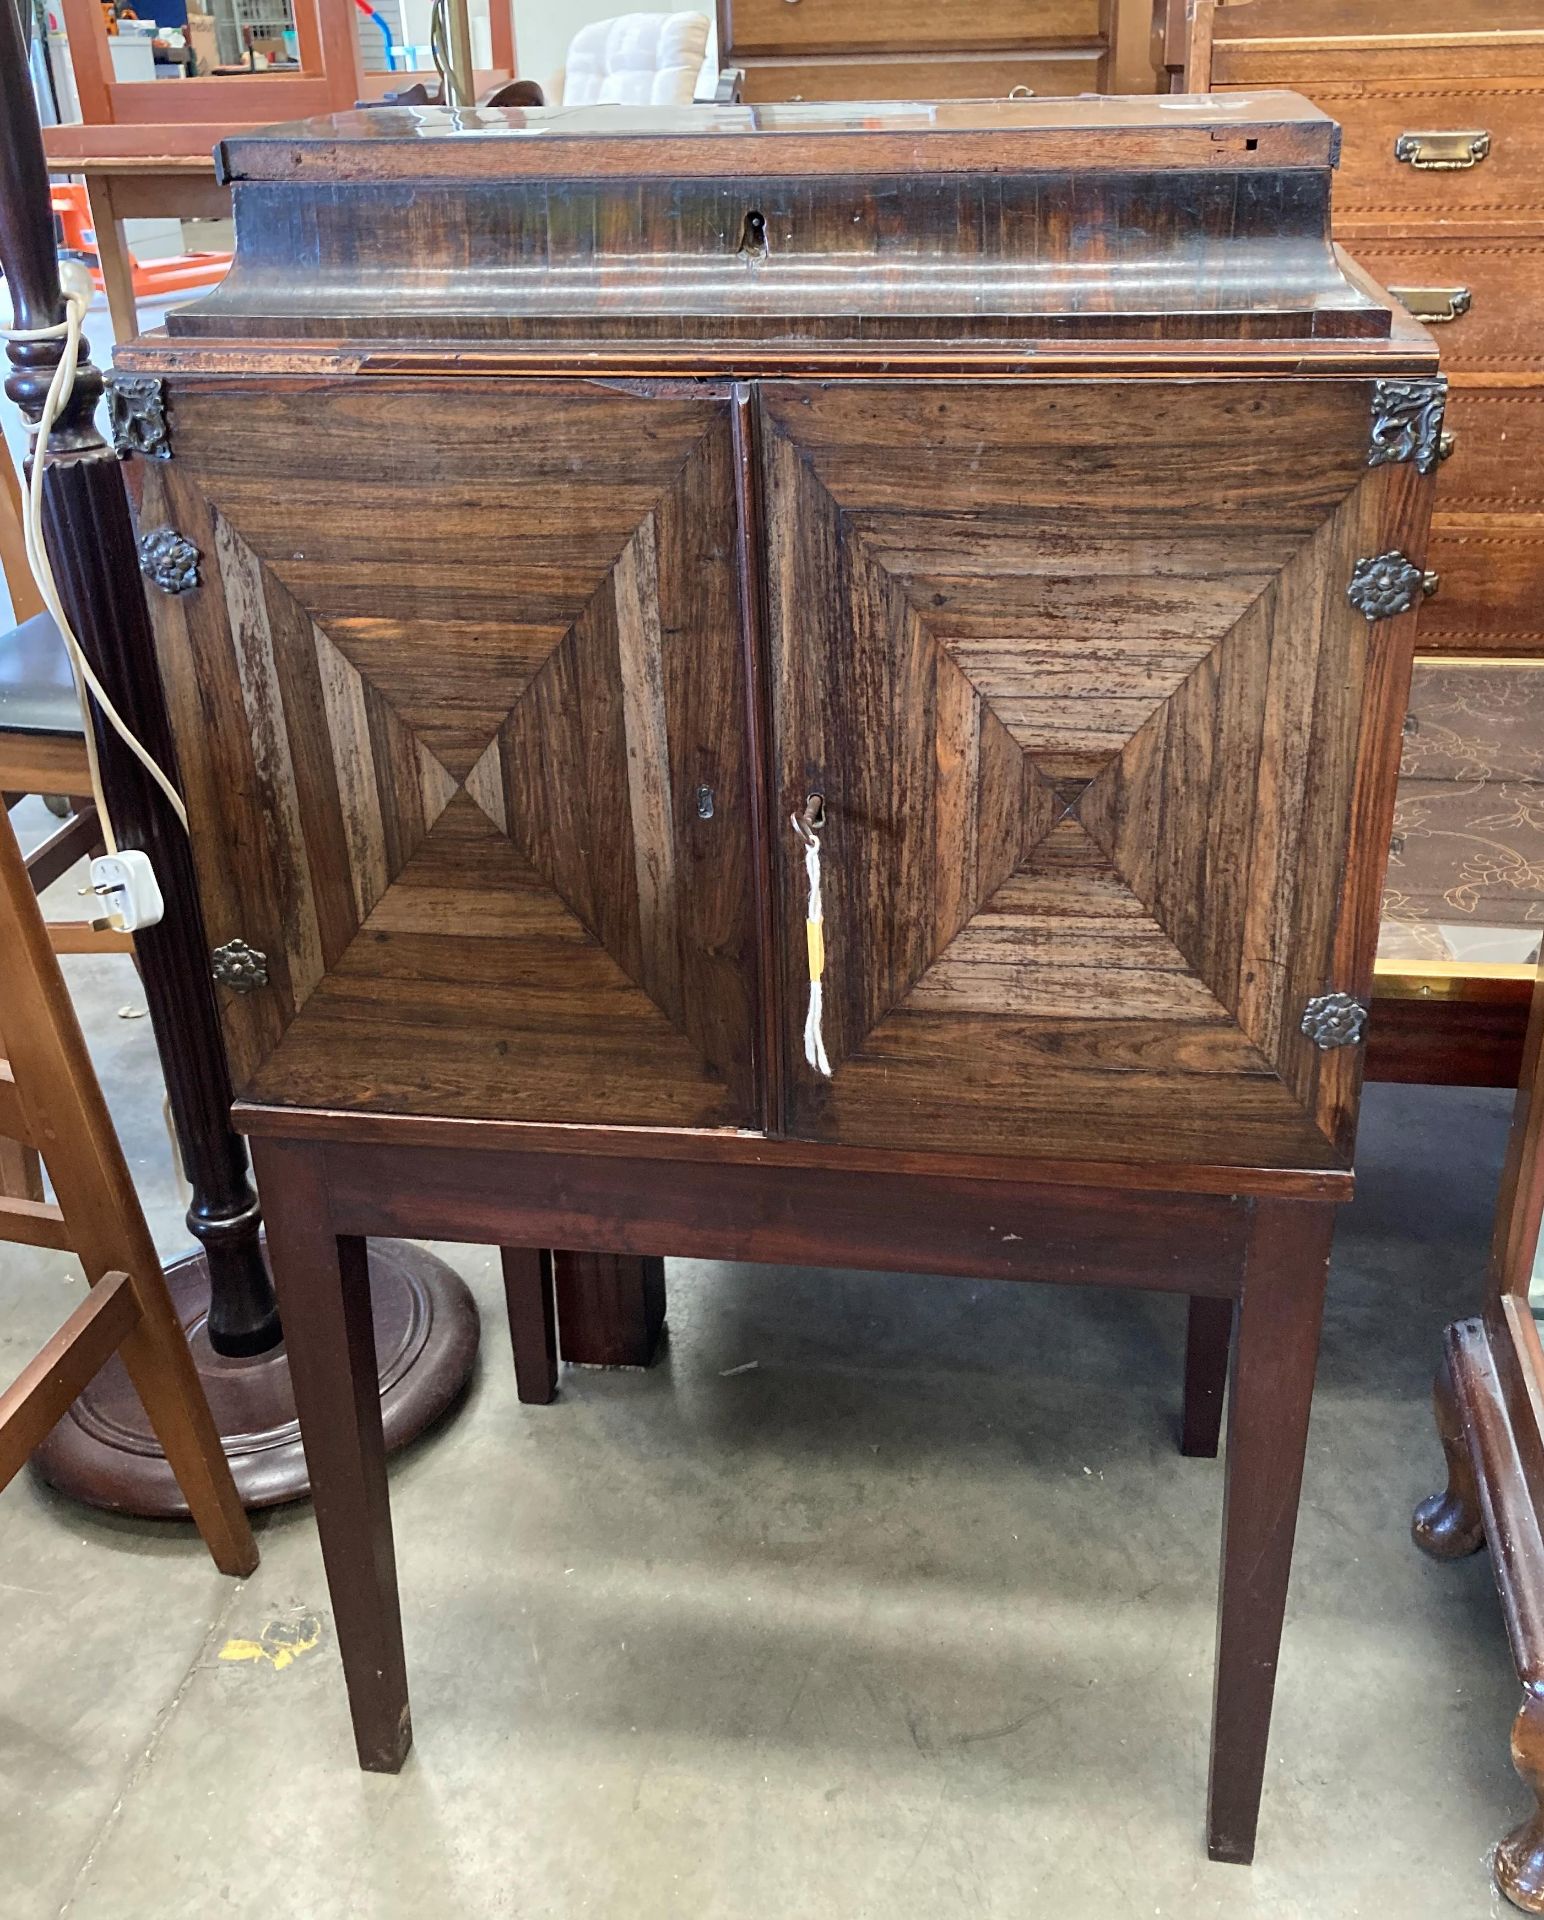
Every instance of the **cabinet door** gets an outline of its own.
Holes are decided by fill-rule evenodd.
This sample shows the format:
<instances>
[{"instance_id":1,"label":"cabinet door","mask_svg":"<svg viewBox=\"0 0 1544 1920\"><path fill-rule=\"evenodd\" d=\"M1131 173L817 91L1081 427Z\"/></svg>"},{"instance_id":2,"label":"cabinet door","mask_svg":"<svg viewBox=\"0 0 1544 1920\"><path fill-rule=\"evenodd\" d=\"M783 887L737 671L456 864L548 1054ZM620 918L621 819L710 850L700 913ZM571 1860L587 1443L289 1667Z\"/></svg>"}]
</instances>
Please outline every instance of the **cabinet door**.
<instances>
[{"instance_id":1,"label":"cabinet door","mask_svg":"<svg viewBox=\"0 0 1544 1920\"><path fill-rule=\"evenodd\" d=\"M1357 560L1418 540L1425 495L1409 464L1369 468L1370 382L767 386L761 400L779 838L785 1104L791 1130L822 1140L1050 1157L1327 1167L1347 1162L1360 1047L1321 1049L1302 1031L1306 1003L1329 992L1365 993L1413 614L1370 622L1347 598ZM788 811L810 792L824 795L825 1078L806 1062L801 1032L808 984L805 866ZM1357 758L1364 715L1385 759Z\"/></svg>"},{"instance_id":2,"label":"cabinet door","mask_svg":"<svg viewBox=\"0 0 1544 1920\"><path fill-rule=\"evenodd\" d=\"M643 399L582 385L357 379L266 388L226 381L171 383L172 460L143 466L142 535L169 524L199 550L197 586L152 594L212 946L240 939L266 955L267 985L222 994L238 1086L249 1099L284 1104L551 1121L713 1126L755 1119L745 693L728 408L714 399Z\"/></svg>"}]
</instances>

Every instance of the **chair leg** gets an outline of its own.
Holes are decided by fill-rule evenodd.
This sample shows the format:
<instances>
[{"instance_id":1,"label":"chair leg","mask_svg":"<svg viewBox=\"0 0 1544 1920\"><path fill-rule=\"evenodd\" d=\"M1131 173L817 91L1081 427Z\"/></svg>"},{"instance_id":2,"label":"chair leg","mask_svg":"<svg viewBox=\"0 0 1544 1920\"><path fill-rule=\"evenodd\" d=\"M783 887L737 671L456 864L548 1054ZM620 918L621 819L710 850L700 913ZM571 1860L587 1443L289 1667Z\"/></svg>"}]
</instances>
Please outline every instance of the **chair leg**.
<instances>
[{"instance_id":1,"label":"chair leg","mask_svg":"<svg viewBox=\"0 0 1544 1920\"><path fill-rule=\"evenodd\" d=\"M1217 1457L1234 1317L1233 1299L1193 1295L1189 1301L1187 1328L1181 1451L1186 1457Z\"/></svg>"},{"instance_id":2,"label":"chair leg","mask_svg":"<svg viewBox=\"0 0 1544 1920\"><path fill-rule=\"evenodd\" d=\"M366 1246L362 1238L334 1234L319 1152L297 1143L256 1140L253 1151L288 1358L361 1768L396 1773L404 1762L412 1739L384 1446Z\"/></svg>"},{"instance_id":3,"label":"chair leg","mask_svg":"<svg viewBox=\"0 0 1544 1920\"><path fill-rule=\"evenodd\" d=\"M122 1342L118 1352L199 1531L220 1571L237 1576L247 1576L258 1566L258 1549L223 1452L222 1443L160 1266L142 1263L142 1271L131 1276L140 1309L139 1320ZM146 1263L154 1260L153 1249L146 1248Z\"/></svg>"},{"instance_id":4,"label":"chair leg","mask_svg":"<svg viewBox=\"0 0 1544 1920\"><path fill-rule=\"evenodd\" d=\"M1334 1216L1333 1203L1257 1201L1254 1206L1237 1315L1233 1379L1229 1396L1222 1553L1208 1806L1208 1848L1212 1859L1246 1864L1253 1858L1280 1640L1289 1580Z\"/></svg>"},{"instance_id":5,"label":"chair leg","mask_svg":"<svg viewBox=\"0 0 1544 1920\"><path fill-rule=\"evenodd\" d=\"M556 1396L558 1375L555 1304L551 1252L544 1250L505 1247L500 1249L519 1401L529 1404L549 1404Z\"/></svg>"}]
</instances>

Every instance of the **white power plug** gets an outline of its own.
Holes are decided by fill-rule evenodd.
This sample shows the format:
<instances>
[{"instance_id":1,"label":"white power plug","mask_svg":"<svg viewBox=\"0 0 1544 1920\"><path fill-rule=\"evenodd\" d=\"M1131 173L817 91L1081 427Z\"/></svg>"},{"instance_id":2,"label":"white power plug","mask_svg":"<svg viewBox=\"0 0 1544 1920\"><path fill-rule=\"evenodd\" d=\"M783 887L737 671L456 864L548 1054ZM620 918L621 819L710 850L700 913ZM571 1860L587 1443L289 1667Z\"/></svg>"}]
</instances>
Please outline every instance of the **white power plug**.
<instances>
[{"instance_id":1,"label":"white power plug","mask_svg":"<svg viewBox=\"0 0 1544 1920\"><path fill-rule=\"evenodd\" d=\"M72 259L61 259L59 263L59 277L62 291L66 296L75 295L81 299L84 305L89 306L95 294L95 288L89 270L82 262Z\"/></svg>"},{"instance_id":2,"label":"white power plug","mask_svg":"<svg viewBox=\"0 0 1544 1920\"><path fill-rule=\"evenodd\" d=\"M93 859L91 866L92 890L103 901L106 925L118 932L134 932L159 924L165 911L163 897L149 858L142 850L131 849Z\"/></svg>"}]
</instances>

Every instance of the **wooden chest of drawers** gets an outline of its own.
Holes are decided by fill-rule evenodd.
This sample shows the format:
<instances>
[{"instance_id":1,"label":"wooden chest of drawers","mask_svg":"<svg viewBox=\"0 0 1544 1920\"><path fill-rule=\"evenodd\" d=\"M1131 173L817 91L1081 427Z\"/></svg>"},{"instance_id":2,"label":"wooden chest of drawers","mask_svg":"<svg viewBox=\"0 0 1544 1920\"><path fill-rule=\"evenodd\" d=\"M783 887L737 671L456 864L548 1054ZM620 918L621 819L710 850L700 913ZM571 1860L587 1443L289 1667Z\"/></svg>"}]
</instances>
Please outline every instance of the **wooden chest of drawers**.
<instances>
[{"instance_id":1,"label":"wooden chest of drawers","mask_svg":"<svg viewBox=\"0 0 1544 1920\"><path fill-rule=\"evenodd\" d=\"M1007 97L1014 92L1056 97L1103 91L1144 91L1149 83L1139 65L1146 29L1145 0L992 0L968 9L938 7L921 0L718 0L719 45L723 63L744 70L743 95L749 101L879 100Z\"/></svg>"},{"instance_id":2,"label":"wooden chest of drawers","mask_svg":"<svg viewBox=\"0 0 1544 1920\"><path fill-rule=\"evenodd\" d=\"M1438 327L1443 366L1453 384L1453 452L1440 483L1431 560L1441 584L1424 612L1418 645L1430 653L1544 653L1544 341L1544 3L1389 5L1383 0L1200 0L1187 65L1179 0L1170 8L1171 48L1189 85L1235 90L1282 84L1299 88L1343 125L1343 151L1335 198L1335 231L1372 274Z\"/></svg>"},{"instance_id":3,"label":"wooden chest of drawers","mask_svg":"<svg viewBox=\"0 0 1544 1920\"><path fill-rule=\"evenodd\" d=\"M120 356L116 409L136 484L142 551L233 1060L246 1103L363 1764L398 1767L410 1738L375 1401L352 1377L373 1347L361 1236L395 1231L597 1251L782 1260L1171 1288L1192 1295L1190 1449L1213 1450L1230 1338L1234 1367L1210 1846L1219 1859L1251 1855L1333 1205L1348 1195L1363 1023L1444 393L1426 335L1338 260L1328 233L1333 124L1290 95L1241 102L1134 101L540 115L377 111L226 142L240 246L223 287Z\"/></svg>"}]
</instances>

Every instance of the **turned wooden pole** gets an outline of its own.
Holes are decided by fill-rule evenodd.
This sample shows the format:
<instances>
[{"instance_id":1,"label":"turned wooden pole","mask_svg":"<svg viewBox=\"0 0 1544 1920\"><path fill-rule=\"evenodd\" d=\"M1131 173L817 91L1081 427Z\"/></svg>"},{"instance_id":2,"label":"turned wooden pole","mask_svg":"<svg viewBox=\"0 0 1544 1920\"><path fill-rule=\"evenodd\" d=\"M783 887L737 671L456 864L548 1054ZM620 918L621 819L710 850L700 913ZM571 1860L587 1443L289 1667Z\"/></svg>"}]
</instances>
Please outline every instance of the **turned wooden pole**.
<instances>
[{"instance_id":1,"label":"turned wooden pole","mask_svg":"<svg viewBox=\"0 0 1544 1920\"><path fill-rule=\"evenodd\" d=\"M167 908L161 924L136 935L136 951L192 1200L187 1223L206 1251L211 1289L208 1336L217 1352L234 1357L270 1350L281 1338L276 1301L259 1242L260 1215L243 1145L230 1126L231 1089L188 841L162 795L110 727L94 716L105 796L121 846L145 850L154 865ZM176 768L139 576L137 549L119 461L93 424L104 380L83 349L73 390L50 438L44 481L45 538L66 613L103 686L132 730L175 782ZM44 154L21 26L12 0L0 0L0 254L18 328L51 327L64 317ZM65 342L59 338L7 344L11 368L5 391L35 428Z\"/></svg>"}]
</instances>

